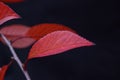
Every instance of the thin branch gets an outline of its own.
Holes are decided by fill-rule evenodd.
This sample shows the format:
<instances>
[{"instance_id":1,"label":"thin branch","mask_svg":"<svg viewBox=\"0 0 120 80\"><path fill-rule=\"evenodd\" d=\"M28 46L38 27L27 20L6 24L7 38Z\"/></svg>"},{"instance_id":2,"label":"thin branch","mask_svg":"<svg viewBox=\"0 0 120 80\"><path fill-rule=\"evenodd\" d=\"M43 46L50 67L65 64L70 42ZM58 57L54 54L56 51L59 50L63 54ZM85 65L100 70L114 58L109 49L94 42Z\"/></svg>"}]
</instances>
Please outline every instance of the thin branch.
<instances>
[{"instance_id":1,"label":"thin branch","mask_svg":"<svg viewBox=\"0 0 120 80\"><path fill-rule=\"evenodd\" d=\"M25 70L24 69L22 63L17 55L10 42L2 33L1 35L2 39L3 39L9 48L13 56L13 57L18 64L20 68L25 76L27 80L31 80L31 79L27 71Z\"/></svg>"}]
</instances>

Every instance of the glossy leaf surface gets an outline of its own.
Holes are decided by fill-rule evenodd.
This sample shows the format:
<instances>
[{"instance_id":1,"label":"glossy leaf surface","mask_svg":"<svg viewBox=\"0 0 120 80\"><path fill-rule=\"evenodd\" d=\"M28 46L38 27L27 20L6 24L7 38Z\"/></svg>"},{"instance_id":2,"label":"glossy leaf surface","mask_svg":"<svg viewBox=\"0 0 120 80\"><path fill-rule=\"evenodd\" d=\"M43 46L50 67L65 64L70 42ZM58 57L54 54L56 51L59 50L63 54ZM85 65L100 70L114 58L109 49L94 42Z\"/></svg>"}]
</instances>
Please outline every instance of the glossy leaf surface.
<instances>
[{"instance_id":1,"label":"glossy leaf surface","mask_svg":"<svg viewBox=\"0 0 120 80\"><path fill-rule=\"evenodd\" d=\"M20 18L20 16L12 10L12 9L2 2L0 2L0 25L9 20L13 19Z\"/></svg>"},{"instance_id":2,"label":"glossy leaf surface","mask_svg":"<svg viewBox=\"0 0 120 80\"><path fill-rule=\"evenodd\" d=\"M31 49L29 54L28 56L28 60L34 58L43 57L53 55L58 54L71 49L79 47L88 46L94 45L93 43L76 34L72 32L68 31L57 31L50 33L45 36L36 42Z\"/></svg>"},{"instance_id":3,"label":"glossy leaf surface","mask_svg":"<svg viewBox=\"0 0 120 80\"><path fill-rule=\"evenodd\" d=\"M59 24L45 23L43 24L36 25L32 27L31 28L26 35L31 37L37 40L41 38L47 34L55 31L60 31L64 30L65 32L65 30L74 32L76 32L66 26Z\"/></svg>"}]
</instances>

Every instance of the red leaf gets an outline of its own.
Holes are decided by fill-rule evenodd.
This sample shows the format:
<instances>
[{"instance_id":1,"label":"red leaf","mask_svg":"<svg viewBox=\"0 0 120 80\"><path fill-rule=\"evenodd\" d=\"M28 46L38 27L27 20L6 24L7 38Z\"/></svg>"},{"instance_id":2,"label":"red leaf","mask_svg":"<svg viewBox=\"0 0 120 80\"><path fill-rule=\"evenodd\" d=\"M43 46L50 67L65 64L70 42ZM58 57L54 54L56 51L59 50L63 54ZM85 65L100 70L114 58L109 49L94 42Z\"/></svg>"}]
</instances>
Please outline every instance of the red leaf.
<instances>
[{"instance_id":1,"label":"red leaf","mask_svg":"<svg viewBox=\"0 0 120 80\"><path fill-rule=\"evenodd\" d=\"M45 23L43 24L36 25L31 28L26 35L31 37L37 40L49 33L53 32L54 31L58 31L59 30L60 31L65 30L74 32L76 32L66 26L58 24Z\"/></svg>"},{"instance_id":2,"label":"red leaf","mask_svg":"<svg viewBox=\"0 0 120 80\"><path fill-rule=\"evenodd\" d=\"M19 18L21 17L17 14L9 7L5 4L1 2L0 3L0 25L9 20Z\"/></svg>"},{"instance_id":3,"label":"red leaf","mask_svg":"<svg viewBox=\"0 0 120 80\"><path fill-rule=\"evenodd\" d=\"M25 48L33 44L36 40L31 38L29 38L25 37L27 38L22 38L18 39L13 42L12 41L12 46L15 48Z\"/></svg>"},{"instance_id":4,"label":"red leaf","mask_svg":"<svg viewBox=\"0 0 120 80\"><path fill-rule=\"evenodd\" d=\"M5 27L0 30L0 33L4 34L7 38L7 39L11 41L13 47L16 48L24 48L29 46L35 42L35 39L29 38L25 36L26 33L30 28L26 26L18 24L14 25L13 25ZM1 40L3 43L5 42L1 39Z\"/></svg>"},{"instance_id":5,"label":"red leaf","mask_svg":"<svg viewBox=\"0 0 120 80\"><path fill-rule=\"evenodd\" d=\"M0 69L0 80L4 80L4 77L6 72L8 68L8 65L6 65L1 68Z\"/></svg>"},{"instance_id":6,"label":"red leaf","mask_svg":"<svg viewBox=\"0 0 120 80\"><path fill-rule=\"evenodd\" d=\"M0 80L4 80L4 77L6 72L13 61L11 61L8 65L4 65L1 69L0 67Z\"/></svg>"},{"instance_id":7,"label":"red leaf","mask_svg":"<svg viewBox=\"0 0 120 80\"><path fill-rule=\"evenodd\" d=\"M31 49L29 54L28 57L27 61L28 60L34 58L42 57L47 56L58 54L71 49L79 47L88 46L94 45L93 43L89 41L74 33L69 31L56 31L51 33L50 33L45 36L36 42Z\"/></svg>"},{"instance_id":8,"label":"red leaf","mask_svg":"<svg viewBox=\"0 0 120 80\"><path fill-rule=\"evenodd\" d=\"M7 26L2 28L0 31L0 33L4 34L7 38L8 39L11 41L13 41L21 37L24 37L27 32L30 28L26 26L18 24L14 24L14 25Z\"/></svg>"},{"instance_id":9,"label":"red leaf","mask_svg":"<svg viewBox=\"0 0 120 80\"><path fill-rule=\"evenodd\" d=\"M23 2L23 0L0 0L1 1L7 3L14 3Z\"/></svg>"}]
</instances>

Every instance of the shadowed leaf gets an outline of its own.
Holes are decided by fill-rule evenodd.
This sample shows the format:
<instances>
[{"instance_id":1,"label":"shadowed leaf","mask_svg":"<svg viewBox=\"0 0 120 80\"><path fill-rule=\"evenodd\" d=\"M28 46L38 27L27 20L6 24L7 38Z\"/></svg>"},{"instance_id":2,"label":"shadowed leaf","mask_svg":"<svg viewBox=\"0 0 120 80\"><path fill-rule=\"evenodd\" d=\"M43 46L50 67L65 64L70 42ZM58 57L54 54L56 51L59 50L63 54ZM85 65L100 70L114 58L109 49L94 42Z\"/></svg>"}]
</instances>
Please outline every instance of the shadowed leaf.
<instances>
[{"instance_id":1,"label":"shadowed leaf","mask_svg":"<svg viewBox=\"0 0 120 80\"><path fill-rule=\"evenodd\" d=\"M52 32L55 31L60 31L64 30L65 32L65 30L74 32L76 32L66 26L59 24L45 23L43 24L36 25L31 28L26 35L31 37L37 40L41 38L47 34Z\"/></svg>"},{"instance_id":2,"label":"shadowed leaf","mask_svg":"<svg viewBox=\"0 0 120 80\"><path fill-rule=\"evenodd\" d=\"M29 46L35 42L35 39L29 38L25 36L26 33L30 28L26 26L18 24L14 25L13 25L5 27L0 30L0 33L4 34L7 38L7 39L11 41L13 47L16 48L25 48ZM4 41L2 39L1 40L4 44Z\"/></svg>"},{"instance_id":3,"label":"shadowed leaf","mask_svg":"<svg viewBox=\"0 0 120 80\"><path fill-rule=\"evenodd\" d=\"M2 2L0 2L0 25L9 20L19 18L21 17L12 10L12 9Z\"/></svg>"},{"instance_id":4,"label":"shadowed leaf","mask_svg":"<svg viewBox=\"0 0 120 80\"><path fill-rule=\"evenodd\" d=\"M24 37L26 38L22 38L15 40L16 41L12 42L12 46L15 48L25 48L33 44L36 40L35 39Z\"/></svg>"},{"instance_id":5,"label":"shadowed leaf","mask_svg":"<svg viewBox=\"0 0 120 80\"><path fill-rule=\"evenodd\" d=\"M0 31L0 33L4 34L7 38L7 39L11 41L11 42L21 37L25 37L24 36L30 28L26 26L18 24L14 24L14 25L7 26L2 28Z\"/></svg>"}]
</instances>

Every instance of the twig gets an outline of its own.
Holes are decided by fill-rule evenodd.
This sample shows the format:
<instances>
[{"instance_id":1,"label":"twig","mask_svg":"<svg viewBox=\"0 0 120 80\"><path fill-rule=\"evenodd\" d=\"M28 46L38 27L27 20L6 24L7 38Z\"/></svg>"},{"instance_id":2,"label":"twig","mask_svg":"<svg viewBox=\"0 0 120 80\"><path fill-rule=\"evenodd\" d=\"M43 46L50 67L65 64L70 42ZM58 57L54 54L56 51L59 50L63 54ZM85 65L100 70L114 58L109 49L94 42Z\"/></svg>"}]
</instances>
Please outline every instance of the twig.
<instances>
[{"instance_id":1,"label":"twig","mask_svg":"<svg viewBox=\"0 0 120 80\"><path fill-rule=\"evenodd\" d=\"M10 42L2 33L1 35L2 39L3 39L9 48L13 56L13 57L18 64L20 68L25 76L27 80L31 80L31 79L27 71L25 70L24 69L22 63L17 55Z\"/></svg>"}]
</instances>

